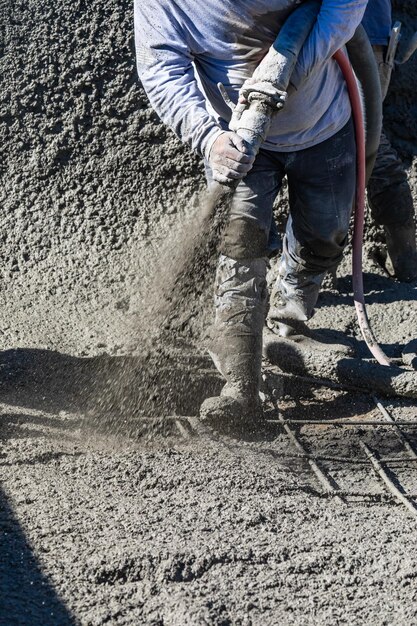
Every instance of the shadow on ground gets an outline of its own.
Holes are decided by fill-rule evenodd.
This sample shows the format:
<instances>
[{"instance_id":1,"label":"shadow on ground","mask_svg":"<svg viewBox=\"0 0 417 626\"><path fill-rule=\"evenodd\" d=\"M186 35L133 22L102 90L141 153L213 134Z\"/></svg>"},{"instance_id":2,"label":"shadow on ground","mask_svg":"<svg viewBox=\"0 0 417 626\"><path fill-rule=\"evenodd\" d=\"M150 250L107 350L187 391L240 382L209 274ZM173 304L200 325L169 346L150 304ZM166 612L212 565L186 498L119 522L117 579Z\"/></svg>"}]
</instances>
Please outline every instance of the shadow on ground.
<instances>
[{"instance_id":1,"label":"shadow on ground","mask_svg":"<svg viewBox=\"0 0 417 626\"><path fill-rule=\"evenodd\" d=\"M390 278L371 273L364 273L364 291L367 304L375 304L380 303L387 304L400 301L416 301L416 295L417 283L399 283ZM350 275L338 278L337 285L338 292L334 291L323 291L320 295L317 308L328 307L333 307L343 305L353 305L352 286L352 279Z\"/></svg>"},{"instance_id":2,"label":"shadow on ground","mask_svg":"<svg viewBox=\"0 0 417 626\"><path fill-rule=\"evenodd\" d=\"M80 358L53 351L33 349L17 349L3 352L0 356L0 372L2 379L2 398L4 403L24 408L57 414L61 412L77 413L92 422L96 421L103 426L108 422L121 418L132 421L136 418L175 415L197 415L202 400L209 395L217 395L223 383L205 357L189 353L181 358L160 355L141 357L112 357L105 355L89 358ZM51 416L51 421L58 421L65 428L61 421Z\"/></svg>"},{"instance_id":3,"label":"shadow on ground","mask_svg":"<svg viewBox=\"0 0 417 626\"><path fill-rule=\"evenodd\" d=\"M75 622L63 601L56 593L50 581L43 572L22 530L19 525L4 493L0 489L0 623L5 625L20 624L29 624L33 626L72 626Z\"/></svg>"}]
</instances>

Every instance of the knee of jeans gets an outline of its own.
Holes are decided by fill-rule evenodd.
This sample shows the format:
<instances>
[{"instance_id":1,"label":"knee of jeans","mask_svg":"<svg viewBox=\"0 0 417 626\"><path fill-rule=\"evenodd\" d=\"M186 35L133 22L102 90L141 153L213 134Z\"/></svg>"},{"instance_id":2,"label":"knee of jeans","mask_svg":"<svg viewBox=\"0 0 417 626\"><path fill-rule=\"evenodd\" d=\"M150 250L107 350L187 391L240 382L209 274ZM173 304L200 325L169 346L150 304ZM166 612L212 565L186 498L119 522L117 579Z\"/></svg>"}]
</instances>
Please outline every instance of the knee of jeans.
<instances>
[{"instance_id":1,"label":"knee of jeans","mask_svg":"<svg viewBox=\"0 0 417 626\"><path fill-rule=\"evenodd\" d=\"M306 250L307 254L306 255L309 262L324 269L340 260L347 242L348 238L346 233L338 230L330 233L325 237L318 238L310 242Z\"/></svg>"},{"instance_id":2,"label":"knee of jeans","mask_svg":"<svg viewBox=\"0 0 417 626\"><path fill-rule=\"evenodd\" d=\"M269 230L261 227L257 221L238 217L240 218L232 218L226 228L220 248L221 253L233 259L253 259L268 256L268 246Z\"/></svg>"}]
</instances>

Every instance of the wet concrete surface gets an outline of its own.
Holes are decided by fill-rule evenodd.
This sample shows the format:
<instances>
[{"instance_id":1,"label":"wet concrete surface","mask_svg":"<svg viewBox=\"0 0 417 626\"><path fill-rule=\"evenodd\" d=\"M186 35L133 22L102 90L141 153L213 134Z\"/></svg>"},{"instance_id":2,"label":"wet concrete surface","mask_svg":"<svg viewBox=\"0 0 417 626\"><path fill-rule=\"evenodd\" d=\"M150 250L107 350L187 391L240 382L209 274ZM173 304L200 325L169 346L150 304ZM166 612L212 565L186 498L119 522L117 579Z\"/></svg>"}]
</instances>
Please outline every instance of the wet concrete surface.
<instances>
[{"instance_id":1,"label":"wet concrete surface","mask_svg":"<svg viewBox=\"0 0 417 626\"><path fill-rule=\"evenodd\" d=\"M1 420L2 534L2 618L6 623L159 624L198 624L413 623L416 618L415 558L416 520L390 497L368 465L352 462L364 459L357 441L362 438L371 446L397 458L402 450L397 438L386 429L303 427L299 434L311 454L349 458L351 463L319 462L338 487L355 494L342 504L325 493L305 461L301 459L277 426L254 438L192 435L185 441L173 431L157 437L152 429L134 438L96 434L79 415L18 406L13 395L5 394ZM281 400L284 416L377 417L369 399L339 392L304 389ZM407 468L399 478L409 493L417 491L416 467ZM403 417L406 407L397 407Z\"/></svg>"}]
</instances>

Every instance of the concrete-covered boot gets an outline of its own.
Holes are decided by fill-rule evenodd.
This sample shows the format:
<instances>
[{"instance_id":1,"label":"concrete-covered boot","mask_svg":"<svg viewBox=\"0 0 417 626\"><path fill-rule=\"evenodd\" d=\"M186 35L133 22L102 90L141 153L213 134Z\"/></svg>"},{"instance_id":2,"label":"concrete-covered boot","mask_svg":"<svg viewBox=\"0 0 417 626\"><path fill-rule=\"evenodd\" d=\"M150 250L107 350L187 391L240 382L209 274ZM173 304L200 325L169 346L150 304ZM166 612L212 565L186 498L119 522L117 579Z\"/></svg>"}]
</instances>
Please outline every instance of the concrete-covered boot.
<instances>
[{"instance_id":1,"label":"concrete-covered boot","mask_svg":"<svg viewBox=\"0 0 417 626\"><path fill-rule=\"evenodd\" d=\"M386 240L387 250L392 266L392 272L397 279L402 282L411 282L417 279L417 259L416 236L416 228L413 220L409 220L406 224L401 226L393 224L384 226Z\"/></svg>"},{"instance_id":2,"label":"concrete-covered boot","mask_svg":"<svg viewBox=\"0 0 417 626\"><path fill-rule=\"evenodd\" d=\"M348 356L352 355L353 351L350 343L341 334L331 330L323 329L310 329L306 323L312 316L318 293L324 274L310 275L304 275L301 271L293 285L291 276L289 281L285 274L285 262L281 261L280 273L272 290L270 307L267 322L267 327L283 341L290 341L298 344L299 348L311 351L329 351Z\"/></svg>"},{"instance_id":3,"label":"concrete-covered boot","mask_svg":"<svg viewBox=\"0 0 417 626\"><path fill-rule=\"evenodd\" d=\"M213 328L211 332L214 336L208 344L210 355L219 371L227 381L219 396L206 399L200 409L200 418L216 426L228 425L237 426L255 425L262 417L262 408L259 396L262 358L262 336L252 336L246 333L243 328L237 328L234 335L222 333Z\"/></svg>"},{"instance_id":4,"label":"concrete-covered boot","mask_svg":"<svg viewBox=\"0 0 417 626\"><path fill-rule=\"evenodd\" d=\"M261 380L262 350L262 336L267 307L266 266L266 259L242 260L237 261L222 255L219 262L216 279L215 305L216 309L215 322L210 330L207 347L215 365L226 381L220 396L206 399L200 407L200 418L216 428L229 427L256 428L263 415L262 407L259 395Z\"/></svg>"},{"instance_id":5,"label":"concrete-covered boot","mask_svg":"<svg viewBox=\"0 0 417 626\"><path fill-rule=\"evenodd\" d=\"M324 275L305 279L301 273L293 283L291 274L287 270L284 255L279 262L279 268L278 275L272 288L267 324L270 329L279 336L286 337L306 334L308 329L305 323L311 316L317 297L318 291ZM290 276L290 280L286 279L287 274Z\"/></svg>"}]
</instances>

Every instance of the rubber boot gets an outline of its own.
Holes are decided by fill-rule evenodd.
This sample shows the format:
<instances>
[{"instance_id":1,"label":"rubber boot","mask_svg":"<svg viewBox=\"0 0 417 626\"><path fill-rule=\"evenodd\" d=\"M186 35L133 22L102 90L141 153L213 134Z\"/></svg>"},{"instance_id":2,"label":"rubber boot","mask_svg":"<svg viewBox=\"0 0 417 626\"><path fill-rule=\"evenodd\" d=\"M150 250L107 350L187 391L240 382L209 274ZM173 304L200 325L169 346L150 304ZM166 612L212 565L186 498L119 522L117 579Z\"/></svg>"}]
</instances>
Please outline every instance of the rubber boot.
<instances>
[{"instance_id":1,"label":"rubber boot","mask_svg":"<svg viewBox=\"0 0 417 626\"><path fill-rule=\"evenodd\" d=\"M313 305L316 299L315 291L318 290L317 283L321 283L322 278L320 274L317 281L311 281L311 284L305 284L301 281L295 286L287 284L285 280L286 271L285 260L282 256L279 263L279 272L271 293L271 305L269 311L267 323L268 327L279 336L286 338L295 335L305 334L307 331L307 327L305 323L312 315Z\"/></svg>"},{"instance_id":2,"label":"rubber boot","mask_svg":"<svg viewBox=\"0 0 417 626\"><path fill-rule=\"evenodd\" d=\"M262 419L263 413L259 395L261 379L262 349L262 335L256 336L247 335L242 329L236 328L234 335L226 334L216 331L216 336L212 339L208 351L218 370L227 381L219 396L206 399L200 407L200 418L215 427L234 427L241 426L246 429L256 425Z\"/></svg>"},{"instance_id":3,"label":"rubber boot","mask_svg":"<svg viewBox=\"0 0 417 626\"><path fill-rule=\"evenodd\" d=\"M393 225L384 226L386 240L387 250L392 266L392 270L395 277L401 282L411 282L417 279L417 260L416 237L416 228L413 220L411 220L403 226Z\"/></svg>"},{"instance_id":4,"label":"rubber boot","mask_svg":"<svg viewBox=\"0 0 417 626\"><path fill-rule=\"evenodd\" d=\"M353 352L352 347L348 340L335 331L324 329L310 329L306 323L313 315L319 287L325 274L308 277L300 281L296 289L287 284L284 277L285 261L281 263L280 272L271 294L271 302L267 322L268 327L280 340L285 342L290 341L297 344L300 348L310 352L315 351L336 353L345 356L351 356Z\"/></svg>"},{"instance_id":5,"label":"rubber boot","mask_svg":"<svg viewBox=\"0 0 417 626\"><path fill-rule=\"evenodd\" d=\"M274 303L270 310L268 318L268 326L277 334L282 337L288 338L297 335L306 335L308 331L308 327L305 323L308 319L302 304L295 299L286 301L282 298L278 299L276 290L271 299Z\"/></svg>"},{"instance_id":6,"label":"rubber boot","mask_svg":"<svg viewBox=\"0 0 417 626\"><path fill-rule=\"evenodd\" d=\"M215 303L216 309L215 323L210 330L206 347L216 367L225 379L226 383L219 396L206 399L200 407L200 419L217 428L229 427L256 428L263 416L262 406L259 395L261 380L262 350L262 335L266 314L268 297L266 283L267 260L263 259L237 261L223 255L220 258L216 279Z\"/></svg>"}]
</instances>

